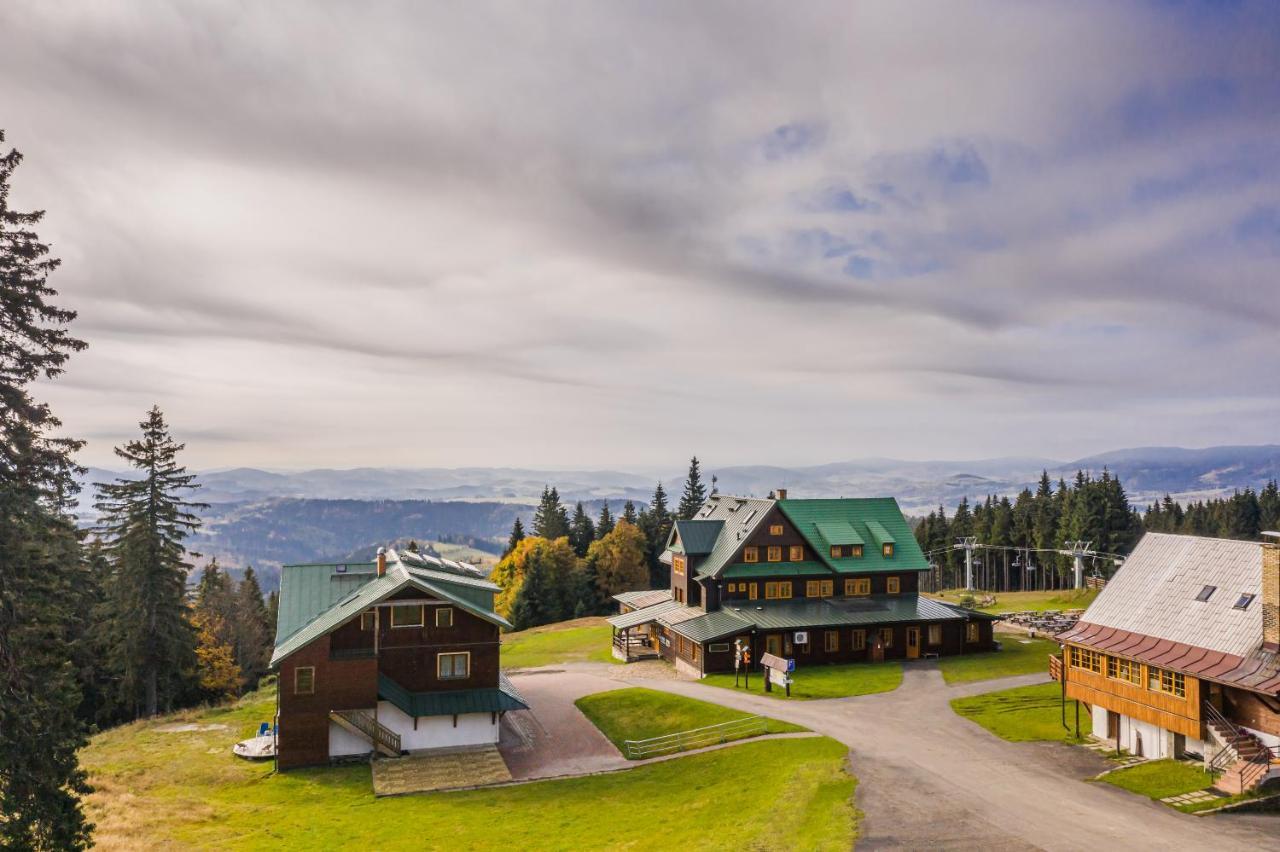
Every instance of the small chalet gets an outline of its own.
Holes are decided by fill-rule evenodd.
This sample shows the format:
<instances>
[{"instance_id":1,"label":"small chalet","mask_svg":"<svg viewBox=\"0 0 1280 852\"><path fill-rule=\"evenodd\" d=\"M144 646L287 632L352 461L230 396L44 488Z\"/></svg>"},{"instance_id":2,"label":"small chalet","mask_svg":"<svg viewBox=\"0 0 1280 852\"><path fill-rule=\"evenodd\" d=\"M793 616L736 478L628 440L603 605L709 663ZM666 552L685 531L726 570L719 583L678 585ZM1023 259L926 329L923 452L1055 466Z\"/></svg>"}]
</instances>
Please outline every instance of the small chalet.
<instances>
[{"instance_id":1,"label":"small chalet","mask_svg":"<svg viewBox=\"0 0 1280 852\"><path fill-rule=\"evenodd\" d=\"M782 489L767 499L712 496L692 520L676 521L661 559L671 566L671 588L618 594L621 613L609 619L614 628L615 655L625 659L659 655L692 676L733 670L737 648L749 649L753 663L766 653L794 659L797 667L825 663L930 657L993 650L992 617L919 595L919 576L930 567L895 499L789 499Z\"/></svg>"},{"instance_id":2,"label":"small chalet","mask_svg":"<svg viewBox=\"0 0 1280 852\"><path fill-rule=\"evenodd\" d=\"M499 720L505 712L528 707L499 669L499 629L509 624L492 610L497 587L472 566L414 552L380 551L374 563L286 565L282 573L276 641L271 667L279 673L276 761L281 769L374 755L397 756L410 751L491 744L499 740Z\"/></svg>"},{"instance_id":3,"label":"small chalet","mask_svg":"<svg viewBox=\"0 0 1280 852\"><path fill-rule=\"evenodd\" d=\"M1252 788L1280 772L1280 664L1280 542L1258 543L1148 532L1073 629L1059 636L1064 656L1050 667L1056 677L1065 678L1065 694L1090 708L1093 734L1135 754L1153 758L1200 755L1211 768L1224 771L1217 787L1233 794Z\"/></svg>"}]
</instances>

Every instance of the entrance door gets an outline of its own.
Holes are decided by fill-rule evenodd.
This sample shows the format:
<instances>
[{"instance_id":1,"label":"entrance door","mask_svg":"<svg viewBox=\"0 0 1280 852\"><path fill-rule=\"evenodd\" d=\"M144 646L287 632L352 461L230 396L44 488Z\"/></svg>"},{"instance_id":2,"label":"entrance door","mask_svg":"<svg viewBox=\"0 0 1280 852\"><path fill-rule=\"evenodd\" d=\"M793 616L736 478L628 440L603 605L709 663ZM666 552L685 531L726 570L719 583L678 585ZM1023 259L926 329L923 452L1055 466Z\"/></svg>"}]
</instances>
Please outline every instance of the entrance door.
<instances>
[{"instance_id":1,"label":"entrance door","mask_svg":"<svg viewBox=\"0 0 1280 852\"><path fill-rule=\"evenodd\" d=\"M1120 714L1113 711L1107 711L1107 739L1114 739L1118 738L1120 730Z\"/></svg>"},{"instance_id":2,"label":"entrance door","mask_svg":"<svg viewBox=\"0 0 1280 852\"><path fill-rule=\"evenodd\" d=\"M778 656L782 656L782 637L776 634L766 635L766 652Z\"/></svg>"},{"instance_id":3,"label":"entrance door","mask_svg":"<svg viewBox=\"0 0 1280 852\"><path fill-rule=\"evenodd\" d=\"M918 659L920 652L920 627L908 627L906 633L906 641L907 645L906 652L907 659Z\"/></svg>"}]
</instances>

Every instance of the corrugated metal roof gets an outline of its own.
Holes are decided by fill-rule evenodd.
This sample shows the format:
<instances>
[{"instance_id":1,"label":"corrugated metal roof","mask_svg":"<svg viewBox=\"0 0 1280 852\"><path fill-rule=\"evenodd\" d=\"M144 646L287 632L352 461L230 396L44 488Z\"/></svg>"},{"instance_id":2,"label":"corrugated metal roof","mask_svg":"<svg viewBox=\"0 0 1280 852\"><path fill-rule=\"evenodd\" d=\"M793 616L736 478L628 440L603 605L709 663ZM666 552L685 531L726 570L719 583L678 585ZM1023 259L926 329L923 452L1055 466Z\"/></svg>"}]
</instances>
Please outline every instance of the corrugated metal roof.
<instances>
[{"instance_id":1,"label":"corrugated metal roof","mask_svg":"<svg viewBox=\"0 0 1280 852\"><path fill-rule=\"evenodd\" d=\"M376 577L375 566L370 562L356 563L326 563L287 565L282 567L276 639L278 643Z\"/></svg>"},{"instance_id":2,"label":"corrugated metal roof","mask_svg":"<svg viewBox=\"0 0 1280 852\"><path fill-rule=\"evenodd\" d=\"M618 629L625 629L654 621L661 614L677 609L684 609L685 605L670 599L626 613L607 618L609 624Z\"/></svg>"},{"instance_id":3,"label":"corrugated metal roof","mask_svg":"<svg viewBox=\"0 0 1280 852\"><path fill-rule=\"evenodd\" d=\"M425 692L411 692L381 672L378 677L379 698L389 701L408 715L416 717L435 716L528 709L528 705L505 677L500 674L499 687Z\"/></svg>"},{"instance_id":4,"label":"corrugated metal roof","mask_svg":"<svg viewBox=\"0 0 1280 852\"><path fill-rule=\"evenodd\" d=\"M873 519L869 519L865 522L866 526L872 537L878 545L891 544L896 544L896 540L879 520Z\"/></svg>"},{"instance_id":5,"label":"corrugated metal roof","mask_svg":"<svg viewBox=\"0 0 1280 852\"><path fill-rule=\"evenodd\" d=\"M776 501L765 499L747 498L718 495L708 499L696 516L696 520L718 520L724 523L712 549L697 569L697 577L715 576L742 544L760 524Z\"/></svg>"},{"instance_id":6,"label":"corrugated metal roof","mask_svg":"<svg viewBox=\"0 0 1280 852\"><path fill-rule=\"evenodd\" d=\"M863 538L848 521L816 521L814 526L818 534L827 545L842 545L865 544Z\"/></svg>"},{"instance_id":7,"label":"corrugated metal roof","mask_svg":"<svg viewBox=\"0 0 1280 852\"><path fill-rule=\"evenodd\" d=\"M821 574L830 577L830 568L821 562L805 561L796 562L734 563L726 567L722 573L722 577L727 580L779 576L784 577L789 576Z\"/></svg>"},{"instance_id":8,"label":"corrugated metal roof","mask_svg":"<svg viewBox=\"0 0 1280 852\"><path fill-rule=\"evenodd\" d=\"M715 519L695 519L693 520L677 520L674 525L674 534L678 536L684 552L689 555L708 555L714 550L716 542L725 525L723 520Z\"/></svg>"},{"instance_id":9,"label":"corrugated metal roof","mask_svg":"<svg viewBox=\"0 0 1280 852\"><path fill-rule=\"evenodd\" d=\"M1080 621L1244 657L1259 649L1262 643L1261 550L1259 543L1148 532L1082 616ZM1245 610L1234 609L1234 605L1243 592L1258 596ZM1205 586L1217 587L1206 602L1195 599Z\"/></svg>"},{"instance_id":10,"label":"corrugated metal roof","mask_svg":"<svg viewBox=\"0 0 1280 852\"><path fill-rule=\"evenodd\" d=\"M618 593L612 597L621 603L637 608L645 607L662 601L671 599L671 589L652 589L650 590L638 590Z\"/></svg>"},{"instance_id":11,"label":"corrugated metal roof","mask_svg":"<svg viewBox=\"0 0 1280 852\"><path fill-rule=\"evenodd\" d=\"M823 562L842 575L889 571L921 571L929 569L928 563L895 499L891 498L843 498L839 499L790 499L778 501L778 507L810 544ZM894 541L894 557L885 558L879 548L865 549L862 557L830 559L828 542L821 535L817 524L846 522L856 530L866 529L869 537L886 536L885 541Z\"/></svg>"},{"instance_id":12,"label":"corrugated metal roof","mask_svg":"<svg viewBox=\"0 0 1280 852\"><path fill-rule=\"evenodd\" d=\"M748 631L753 627L752 622L739 617L736 613L724 610L707 613L696 610L699 614L676 625L669 625L673 630L691 640L700 643L735 635Z\"/></svg>"}]
</instances>

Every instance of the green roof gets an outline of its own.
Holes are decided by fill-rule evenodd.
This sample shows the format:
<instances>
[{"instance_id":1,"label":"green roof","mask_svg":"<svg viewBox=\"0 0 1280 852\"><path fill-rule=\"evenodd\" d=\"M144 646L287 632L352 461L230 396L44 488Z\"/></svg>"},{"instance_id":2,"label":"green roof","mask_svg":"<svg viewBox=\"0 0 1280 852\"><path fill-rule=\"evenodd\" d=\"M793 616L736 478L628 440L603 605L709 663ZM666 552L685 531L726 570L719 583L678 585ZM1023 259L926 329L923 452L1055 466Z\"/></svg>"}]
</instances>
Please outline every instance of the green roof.
<instances>
[{"instance_id":1,"label":"green roof","mask_svg":"<svg viewBox=\"0 0 1280 852\"><path fill-rule=\"evenodd\" d=\"M722 577L728 580L780 576L778 577L796 576L806 574L823 574L830 576L831 568L823 562L811 561L795 562L733 563L724 569Z\"/></svg>"},{"instance_id":2,"label":"green roof","mask_svg":"<svg viewBox=\"0 0 1280 852\"><path fill-rule=\"evenodd\" d=\"M375 565L371 562L356 563L327 563L287 565L282 568L276 639L278 643L376 577Z\"/></svg>"},{"instance_id":3,"label":"green roof","mask_svg":"<svg viewBox=\"0 0 1280 852\"><path fill-rule=\"evenodd\" d=\"M685 605L670 599L625 613L609 617L608 621L615 629L625 629L653 621L659 616L667 612L679 609L684 609Z\"/></svg>"},{"instance_id":4,"label":"green roof","mask_svg":"<svg viewBox=\"0 0 1280 852\"><path fill-rule=\"evenodd\" d=\"M499 687L425 692L411 692L381 672L378 677L378 689L379 697L390 702L408 715L415 717L435 716L528 709L527 703L506 677L499 673Z\"/></svg>"},{"instance_id":5,"label":"green roof","mask_svg":"<svg viewBox=\"0 0 1280 852\"><path fill-rule=\"evenodd\" d=\"M692 519L694 520L678 520L674 523L673 533L678 536L683 552L689 555L708 555L714 550L718 538L725 524L723 520ZM676 542L673 535L672 543Z\"/></svg>"},{"instance_id":6,"label":"green roof","mask_svg":"<svg viewBox=\"0 0 1280 852\"><path fill-rule=\"evenodd\" d=\"M891 498L841 498L837 499L790 499L777 501L778 507L810 544L825 564L841 574L858 574L891 571L928 571L929 565L895 499ZM830 558L828 545L818 526L835 523L849 524L855 531L865 529L869 538L895 543L894 556L885 558L879 548L865 550L862 557Z\"/></svg>"},{"instance_id":7,"label":"green roof","mask_svg":"<svg viewBox=\"0 0 1280 852\"><path fill-rule=\"evenodd\" d=\"M814 526L818 534L828 546L864 544L864 540L848 521L816 521Z\"/></svg>"}]
</instances>

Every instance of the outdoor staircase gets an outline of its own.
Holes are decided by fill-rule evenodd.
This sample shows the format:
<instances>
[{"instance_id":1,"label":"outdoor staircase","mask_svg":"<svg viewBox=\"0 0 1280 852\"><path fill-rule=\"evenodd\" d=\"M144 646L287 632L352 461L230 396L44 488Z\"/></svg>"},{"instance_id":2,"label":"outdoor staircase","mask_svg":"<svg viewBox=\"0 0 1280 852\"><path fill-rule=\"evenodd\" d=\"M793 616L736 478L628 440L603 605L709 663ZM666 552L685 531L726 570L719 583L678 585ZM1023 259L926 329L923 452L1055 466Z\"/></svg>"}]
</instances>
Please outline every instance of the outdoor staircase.
<instances>
[{"instance_id":1,"label":"outdoor staircase","mask_svg":"<svg viewBox=\"0 0 1280 852\"><path fill-rule=\"evenodd\" d=\"M1235 795L1250 791L1259 786L1268 776L1274 756L1272 750L1250 732L1239 727L1226 718L1212 704L1204 702L1204 720L1212 738L1222 745L1221 749L1210 762L1209 769L1221 769L1222 773L1215 785L1216 789L1231 795Z\"/></svg>"},{"instance_id":2,"label":"outdoor staircase","mask_svg":"<svg viewBox=\"0 0 1280 852\"><path fill-rule=\"evenodd\" d=\"M380 754L389 757L399 757L401 753L401 739L400 735L382 725L368 712L359 710L346 710L342 711L331 711L330 719L341 728L370 742Z\"/></svg>"}]
</instances>

